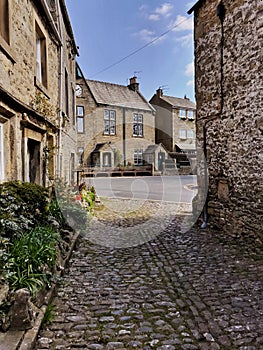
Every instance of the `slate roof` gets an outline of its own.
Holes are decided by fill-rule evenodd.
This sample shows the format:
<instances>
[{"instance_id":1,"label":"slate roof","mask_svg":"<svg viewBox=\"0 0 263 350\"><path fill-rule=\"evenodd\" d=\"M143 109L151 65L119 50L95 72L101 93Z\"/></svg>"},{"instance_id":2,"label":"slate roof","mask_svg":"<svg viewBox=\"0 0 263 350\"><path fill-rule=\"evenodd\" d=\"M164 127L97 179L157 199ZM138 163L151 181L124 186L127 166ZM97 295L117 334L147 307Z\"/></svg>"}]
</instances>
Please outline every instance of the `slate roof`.
<instances>
[{"instance_id":1,"label":"slate roof","mask_svg":"<svg viewBox=\"0 0 263 350\"><path fill-rule=\"evenodd\" d=\"M183 108L195 110L196 108L196 104L190 100L186 98L181 98L170 96L164 95L160 97L160 98L168 103L174 108L178 107L179 108Z\"/></svg>"},{"instance_id":2,"label":"slate roof","mask_svg":"<svg viewBox=\"0 0 263 350\"><path fill-rule=\"evenodd\" d=\"M126 86L106 82L91 80L87 80L87 83L96 102L99 104L114 106L131 108L139 110L149 111L153 112L155 110L143 96L140 92L136 92L130 89Z\"/></svg>"}]
</instances>

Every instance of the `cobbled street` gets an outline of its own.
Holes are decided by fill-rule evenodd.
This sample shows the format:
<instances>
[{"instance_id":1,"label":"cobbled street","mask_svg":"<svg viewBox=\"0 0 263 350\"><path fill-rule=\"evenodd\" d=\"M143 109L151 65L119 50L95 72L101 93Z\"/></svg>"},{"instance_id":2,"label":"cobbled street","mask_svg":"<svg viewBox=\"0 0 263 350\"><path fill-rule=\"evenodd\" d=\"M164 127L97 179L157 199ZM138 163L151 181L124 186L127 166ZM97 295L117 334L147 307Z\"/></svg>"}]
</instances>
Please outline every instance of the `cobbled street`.
<instances>
[{"instance_id":1,"label":"cobbled street","mask_svg":"<svg viewBox=\"0 0 263 350\"><path fill-rule=\"evenodd\" d=\"M54 300L54 320L40 332L35 350L49 349L66 350L88 349L92 350L109 349L137 349L152 350L195 349L206 350L223 349L258 350L263 349L262 260L262 246L250 236L245 238L226 236L219 232L194 228L185 233L178 229L180 220L179 216L155 238L141 245L119 249L91 243L85 236L81 236Z\"/></svg>"}]
</instances>

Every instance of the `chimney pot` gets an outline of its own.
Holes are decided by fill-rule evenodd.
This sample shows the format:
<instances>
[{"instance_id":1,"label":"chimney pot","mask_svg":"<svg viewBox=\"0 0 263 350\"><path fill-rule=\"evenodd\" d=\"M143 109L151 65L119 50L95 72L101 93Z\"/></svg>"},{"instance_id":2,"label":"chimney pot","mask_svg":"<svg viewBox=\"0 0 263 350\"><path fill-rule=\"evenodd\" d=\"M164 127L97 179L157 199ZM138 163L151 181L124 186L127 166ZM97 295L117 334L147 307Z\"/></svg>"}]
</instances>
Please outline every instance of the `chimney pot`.
<instances>
[{"instance_id":1,"label":"chimney pot","mask_svg":"<svg viewBox=\"0 0 263 350\"><path fill-rule=\"evenodd\" d=\"M130 79L130 84L128 86L129 89L136 92L139 91L139 83L137 83L137 77L135 76L131 78Z\"/></svg>"}]
</instances>

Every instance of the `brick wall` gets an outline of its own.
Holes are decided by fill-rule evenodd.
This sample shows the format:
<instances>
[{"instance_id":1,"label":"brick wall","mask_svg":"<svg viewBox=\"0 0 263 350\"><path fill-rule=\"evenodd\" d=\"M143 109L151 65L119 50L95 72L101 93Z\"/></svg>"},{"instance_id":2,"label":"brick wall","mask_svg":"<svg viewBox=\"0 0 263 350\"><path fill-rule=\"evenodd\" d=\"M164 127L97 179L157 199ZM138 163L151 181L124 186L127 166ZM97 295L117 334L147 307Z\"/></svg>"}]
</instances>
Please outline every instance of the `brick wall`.
<instances>
[{"instance_id":1,"label":"brick wall","mask_svg":"<svg viewBox=\"0 0 263 350\"><path fill-rule=\"evenodd\" d=\"M209 224L234 234L251 234L262 238L263 233L261 220L263 215L262 202L263 197L262 164L263 117L262 113L263 99L263 69L262 65L263 25L262 17L263 9L263 2L259 0L224 0L225 12L225 17L222 22L216 15L217 0L209 0L201 3L200 8L195 10L195 59L196 81L197 121L197 137L202 148L204 144L203 126L206 121L207 137L207 163L209 175L209 183L208 204ZM195 209L202 196L201 191L194 202ZM199 185L203 186L203 177L199 176ZM202 165L199 160L199 175L202 173Z\"/></svg>"}]
</instances>

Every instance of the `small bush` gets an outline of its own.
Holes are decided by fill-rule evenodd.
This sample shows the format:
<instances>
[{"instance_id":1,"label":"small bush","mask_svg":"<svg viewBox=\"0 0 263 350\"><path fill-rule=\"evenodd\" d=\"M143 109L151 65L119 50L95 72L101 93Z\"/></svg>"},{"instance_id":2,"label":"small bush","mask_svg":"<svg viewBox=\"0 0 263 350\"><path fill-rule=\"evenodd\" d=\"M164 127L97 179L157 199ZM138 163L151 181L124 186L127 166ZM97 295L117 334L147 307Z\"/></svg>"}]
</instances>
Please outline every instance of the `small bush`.
<instances>
[{"instance_id":1,"label":"small bush","mask_svg":"<svg viewBox=\"0 0 263 350\"><path fill-rule=\"evenodd\" d=\"M12 182L7 182L0 185L0 231L2 236L8 237L13 240L23 232L30 230L35 226L46 221L48 210L48 193L47 189L32 183L24 183L20 181L10 181Z\"/></svg>"},{"instance_id":2,"label":"small bush","mask_svg":"<svg viewBox=\"0 0 263 350\"><path fill-rule=\"evenodd\" d=\"M36 227L30 231L21 235L9 248L9 257L4 268L7 278L13 291L22 288L28 288L33 296L46 282L50 286L51 280L51 272L56 263L57 255L57 245L60 238L59 234L55 232L49 227Z\"/></svg>"}]
</instances>

